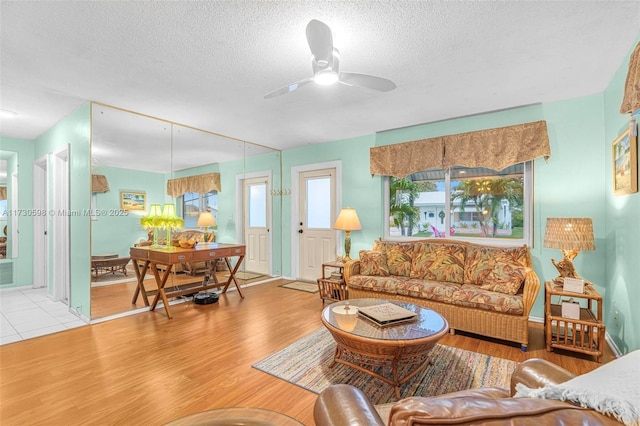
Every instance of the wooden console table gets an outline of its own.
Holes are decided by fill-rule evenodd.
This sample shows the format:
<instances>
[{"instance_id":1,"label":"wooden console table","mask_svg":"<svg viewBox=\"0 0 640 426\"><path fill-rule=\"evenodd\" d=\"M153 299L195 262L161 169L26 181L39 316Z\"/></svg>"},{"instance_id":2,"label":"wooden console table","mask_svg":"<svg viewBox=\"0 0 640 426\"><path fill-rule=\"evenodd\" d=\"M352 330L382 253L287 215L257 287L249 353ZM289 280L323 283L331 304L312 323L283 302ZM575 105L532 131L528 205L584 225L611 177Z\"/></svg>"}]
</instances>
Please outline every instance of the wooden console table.
<instances>
[{"instance_id":1,"label":"wooden console table","mask_svg":"<svg viewBox=\"0 0 640 426\"><path fill-rule=\"evenodd\" d=\"M146 306L150 306L150 310L154 310L159 300L162 299L167 316L172 319L168 298L183 295L215 288L224 287L222 293L225 293L233 281L240 296L244 298L241 289L236 280L235 275L245 257L246 245L240 245L215 243L201 244L189 249L173 247L164 247L156 248L148 246L142 247L131 247L130 253L137 279L137 286L131 303L136 304L139 295L141 295ZM196 261L209 261L209 276L213 278L213 282L203 281L201 286L191 287L184 289L171 290L165 288L167 280L170 275L173 265L183 263L194 262ZM149 303L147 292L144 286L145 276L149 268L154 275L158 288L152 303ZM215 272L215 262L211 261L223 258L230 272L227 282L218 282ZM232 267L229 258L238 256L238 260L234 268ZM161 275L157 265L167 266Z\"/></svg>"}]
</instances>

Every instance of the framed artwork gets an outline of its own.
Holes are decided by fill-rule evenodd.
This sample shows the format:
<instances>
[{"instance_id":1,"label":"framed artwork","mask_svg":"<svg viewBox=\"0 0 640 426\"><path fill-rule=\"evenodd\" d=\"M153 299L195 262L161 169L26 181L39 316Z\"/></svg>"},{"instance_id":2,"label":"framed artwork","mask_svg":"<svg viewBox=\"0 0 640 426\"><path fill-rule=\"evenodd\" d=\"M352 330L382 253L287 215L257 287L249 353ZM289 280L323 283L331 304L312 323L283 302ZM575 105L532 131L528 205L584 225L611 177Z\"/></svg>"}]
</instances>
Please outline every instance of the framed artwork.
<instances>
[{"instance_id":1,"label":"framed artwork","mask_svg":"<svg viewBox=\"0 0 640 426\"><path fill-rule=\"evenodd\" d=\"M146 192L122 191L120 193L120 209L130 211L146 211Z\"/></svg>"},{"instance_id":2,"label":"framed artwork","mask_svg":"<svg viewBox=\"0 0 640 426\"><path fill-rule=\"evenodd\" d=\"M621 195L634 193L638 191L638 171L637 148L637 139L635 133L635 122L630 126L620 135L616 139L612 145L612 162L614 195Z\"/></svg>"}]
</instances>

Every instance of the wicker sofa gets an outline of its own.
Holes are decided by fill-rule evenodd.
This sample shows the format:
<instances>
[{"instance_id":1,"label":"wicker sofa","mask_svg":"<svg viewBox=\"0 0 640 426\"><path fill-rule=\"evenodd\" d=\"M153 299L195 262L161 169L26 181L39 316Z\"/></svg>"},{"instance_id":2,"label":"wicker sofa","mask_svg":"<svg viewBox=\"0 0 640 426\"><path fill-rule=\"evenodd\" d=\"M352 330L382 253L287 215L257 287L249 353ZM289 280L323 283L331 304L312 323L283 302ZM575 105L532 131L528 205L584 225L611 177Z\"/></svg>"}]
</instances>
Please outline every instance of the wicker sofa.
<instances>
[{"instance_id":1,"label":"wicker sofa","mask_svg":"<svg viewBox=\"0 0 640 426\"><path fill-rule=\"evenodd\" d=\"M532 267L528 246L512 247L499 247L439 238L410 242L376 241L372 250L361 250L359 259L346 264L344 274L350 298L380 298L405 301L435 310L447 319L452 333L459 330L519 343L524 352L528 348L528 318L540 288L540 282Z\"/></svg>"}]
</instances>

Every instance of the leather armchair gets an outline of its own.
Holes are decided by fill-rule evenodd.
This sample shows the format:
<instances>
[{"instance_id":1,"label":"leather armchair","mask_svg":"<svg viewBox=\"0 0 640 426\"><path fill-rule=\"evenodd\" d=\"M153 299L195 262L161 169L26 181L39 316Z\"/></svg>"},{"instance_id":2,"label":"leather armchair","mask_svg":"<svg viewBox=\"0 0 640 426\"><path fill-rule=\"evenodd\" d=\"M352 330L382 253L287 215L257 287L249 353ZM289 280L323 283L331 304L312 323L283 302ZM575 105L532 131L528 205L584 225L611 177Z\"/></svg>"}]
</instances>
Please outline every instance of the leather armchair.
<instances>
[{"instance_id":1,"label":"leather armchair","mask_svg":"<svg viewBox=\"0 0 640 426\"><path fill-rule=\"evenodd\" d=\"M621 425L616 420L590 409L555 400L531 398L512 398L516 384L521 383L530 388L537 388L552 384L560 384L576 376L562 368L542 359L530 359L518 365L511 378L511 389L487 388L473 389L432 397L409 397L394 403L374 406L360 390L348 385L332 385L320 394L314 406L314 418L317 426L382 426L386 425L405 426L455 424L492 425L573 425L578 424L601 425Z\"/></svg>"}]
</instances>

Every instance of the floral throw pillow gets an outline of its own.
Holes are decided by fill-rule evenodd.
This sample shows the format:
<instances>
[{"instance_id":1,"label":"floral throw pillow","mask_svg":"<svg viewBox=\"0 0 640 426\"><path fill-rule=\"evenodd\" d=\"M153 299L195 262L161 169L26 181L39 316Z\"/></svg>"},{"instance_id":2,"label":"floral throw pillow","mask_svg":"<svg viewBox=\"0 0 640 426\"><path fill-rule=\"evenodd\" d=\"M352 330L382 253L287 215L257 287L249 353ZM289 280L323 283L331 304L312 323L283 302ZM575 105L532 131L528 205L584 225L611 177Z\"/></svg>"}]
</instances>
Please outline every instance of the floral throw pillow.
<instances>
[{"instance_id":1,"label":"floral throw pillow","mask_svg":"<svg viewBox=\"0 0 640 426\"><path fill-rule=\"evenodd\" d=\"M386 254L382 252L361 250L359 253L360 263L360 275L375 276L389 276L389 270L387 264Z\"/></svg>"},{"instance_id":2,"label":"floral throw pillow","mask_svg":"<svg viewBox=\"0 0 640 426\"><path fill-rule=\"evenodd\" d=\"M462 284L464 280L464 270L466 250L465 246L454 244L442 244L420 243L415 246L410 278L443 281Z\"/></svg>"},{"instance_id":3,"label":"floral throw pillow","mask_svg":"<svg viewBox=\"0 0 640 426\"><path fill-rule=\"evenodd\" d=\"M478 285L483 289L508 294L516 294L522 285L527 274L531 269L528 265L528 250L527 246L512 248L478 247L468 247L467 252L465 268L465 282Z\"/></svg>"}]
</instances>

